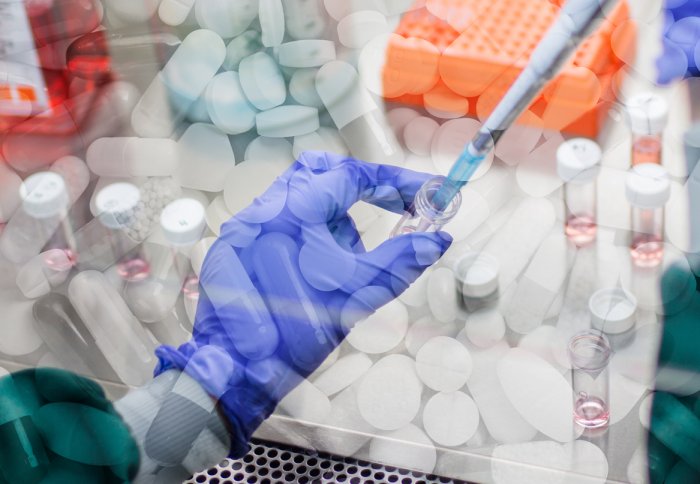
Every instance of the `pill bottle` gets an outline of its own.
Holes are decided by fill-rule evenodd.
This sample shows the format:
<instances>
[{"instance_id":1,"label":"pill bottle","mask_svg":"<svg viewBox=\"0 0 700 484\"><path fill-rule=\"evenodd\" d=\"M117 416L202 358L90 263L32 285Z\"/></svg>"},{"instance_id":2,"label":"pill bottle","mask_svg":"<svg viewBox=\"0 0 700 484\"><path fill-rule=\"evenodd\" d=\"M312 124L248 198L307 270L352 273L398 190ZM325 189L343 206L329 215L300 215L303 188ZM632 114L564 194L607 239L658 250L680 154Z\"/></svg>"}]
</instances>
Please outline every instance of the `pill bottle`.
<instances>
[{"instance_id":1,"label":"pill bottle","mask_svg":"<svg viewBox=\"0 0 700 484\"><path fill-rule=\"evenodd\" d=\"M668 103L661 97L652 93L643 93L629 99L626 106L628 120L632 134L632 146L631 165L635 166L639 164L649 163L662 164L662 142L663 132L668 121Z\"/></svg>"},{"instance_id":2,"label":"pill bottle","mask_svg":"<svg viewBox=\"0 0 700 484\"><path fill-rule=\"evenodd\" d=\"M63 58L62 42L93 30L99 25L101 18L101 9L94 0L0 0L0 57L3 61L0 83L0 131L5 131L13 127L25 131L36 132L37 126L23 121L32 116L43 119L57 117L57 123L39 123L38 126L51 130L54 135L75 130L75 121L61 120L66 115L60 107L68 97L68 84L71 80ZM86 86L89 90L94 86Z\"/></svg>"},{"instance_id":3,"label":"pill bottle","mask_svg":"<svg viewBox=\"0 0 700 484\"><path fill-rule=\"evenodd\" d=\"M596 142L583 138L575 138L565 142L557 149L557 171L559 176L564 182L563 193L565 212L565 234L577 247L585 246L595 241L597 230L597 179L600 169L600 163L602 156L602 151Z\"/></svg>"},{"instance_id":4,"label":"pill bottle","mask_svg":"<svg viewBox=\"0 0 700 484\"><path fill-rule=\"evenodd\" d=\"M446 181L446 177L436 177L426 181L416 194L414 201L412 205L399 221L391 233L392 237L415 232L434 232L438 231L456 215L461 205L462 199L461 194L459 191L445 209L441 211L434 207L432 203L432 199Z\"/></svg>"},{"instance_id":5,"label":"pill bottle","mask_svg":"<svg viewBox=\"0 0 700 484\"><path fill-rule=\"evenodd\" d=\"M635 166L628 175L626 181L626 197L632 208L631 215L631 236L630 249L632 260L638 267L655 267L663 261L664 219L664 206L669 199L671 190L670 183L666 170L657 164L646 163Z\"/></svg>"}]
</instances>

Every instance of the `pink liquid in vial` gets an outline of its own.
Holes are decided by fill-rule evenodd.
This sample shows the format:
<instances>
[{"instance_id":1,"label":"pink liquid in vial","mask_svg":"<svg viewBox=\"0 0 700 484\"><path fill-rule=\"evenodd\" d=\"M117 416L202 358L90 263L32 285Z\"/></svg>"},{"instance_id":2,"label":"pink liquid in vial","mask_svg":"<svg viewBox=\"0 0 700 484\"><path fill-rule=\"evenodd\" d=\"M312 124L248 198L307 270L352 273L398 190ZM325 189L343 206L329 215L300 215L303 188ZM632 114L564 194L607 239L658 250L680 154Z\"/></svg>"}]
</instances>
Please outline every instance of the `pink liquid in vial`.
<instances>
[{"instance_id":1,"label":"pink liquid in vial","mask_svg":"<svg viewBox=\"0 0 700 484\"><path fill-rule=\"evenodd\" d=\"M565 233L568 239L572 241L576 245L580 247L588 245L595 240L597 232L597 225L594 218L586 215L580 216L572 215L567 221L565 227Z\"/></svg>"},{"instance_id":2,"label":"pink liquid in vial","mask_svg":"<svg viewBox=\"0 0 700 484\"><path fill-rule=\"evenodd\" d=\"M117 267L117 271L120 277L125 280L131 282L138 282L147 278L150 272L150 266L148 262L142 258L136 257L137 258L126 259L118 263Z\"/></svg>"},{"instance_id":3,"label":"pink liquid in vial","mask_svg":"<svg viewBox=\"0 0 700 484\"><path fill-rule=\"evenodd\" d=\"M51 250L46 252L43 257L45 266L48 268L57 272L63 272L69 270L76 264L77 258L74 252L69 249L60 250L59 248L55 250Z\"/></svg>"},{"instance_id":4,"label":"pink liquid in vial","mask_svg":"<svg viewBox=\"0 0 700 484\"><path fill-rule=\"evenodd\" d=\"M199 296L199 278L194 275L187 278L183 286L183 296L191 300L198 300Z\"/></svg>"},{"instance_id":5,"label":"pink liquid in vial","mask_svg":"<svg viewBox=\"0 0 700 484\"><path fill-rule=\"evenodd\" d=\"M630 249L632 259L635 264L640 267L654 267L658 265L662 262L664 254L664 249L663 242L658 236L647 234L636 235L633 240Z\"/></svg>"},{"instance_id":6,"label":"pink liquid in vial","mask_svg":"<svg viewBox=\"0 0 700 484\"><path fill-rule=\"evenodd\" d=\"M581 426L590 429L602 427L608 425L610 414L607 405L602 399L588 394L584 392L580 392L577 399L574 404L574 418L576 423Z\"/></svg>"},{"instance_id":7,"label":"pink liquid in vial","mask_svg":"<svg viewBox=\"0 0 700 484\"><path fill-rule=\"evenodd\" d=\"M643 137L634 142L632 150L632 164L633 166L645 163L661 164L661 142L659 139L651 137Z\"/></svg>"}]
</instances>

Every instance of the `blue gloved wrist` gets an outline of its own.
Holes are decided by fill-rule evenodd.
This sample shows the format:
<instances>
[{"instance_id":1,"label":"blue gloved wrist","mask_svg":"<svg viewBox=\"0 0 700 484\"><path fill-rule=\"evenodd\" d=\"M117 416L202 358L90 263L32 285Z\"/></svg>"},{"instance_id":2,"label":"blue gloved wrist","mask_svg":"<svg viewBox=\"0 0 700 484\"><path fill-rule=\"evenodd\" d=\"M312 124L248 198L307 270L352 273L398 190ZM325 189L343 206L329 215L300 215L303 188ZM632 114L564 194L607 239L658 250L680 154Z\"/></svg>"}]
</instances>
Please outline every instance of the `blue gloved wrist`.
<instances>
[{"instance_id":1,"label":"blue gloved wrist","mask_svg":"<svg viewBox=\"0 0 700 484\"><path fill-rule=\"evenodd\" d=\"M671 0L666 0L666 6L664 23L662 52L656 62L659 84L667 84L678 79L700 75L700 0L687 0L683 1Z\"/></svg>"}]
</instances>

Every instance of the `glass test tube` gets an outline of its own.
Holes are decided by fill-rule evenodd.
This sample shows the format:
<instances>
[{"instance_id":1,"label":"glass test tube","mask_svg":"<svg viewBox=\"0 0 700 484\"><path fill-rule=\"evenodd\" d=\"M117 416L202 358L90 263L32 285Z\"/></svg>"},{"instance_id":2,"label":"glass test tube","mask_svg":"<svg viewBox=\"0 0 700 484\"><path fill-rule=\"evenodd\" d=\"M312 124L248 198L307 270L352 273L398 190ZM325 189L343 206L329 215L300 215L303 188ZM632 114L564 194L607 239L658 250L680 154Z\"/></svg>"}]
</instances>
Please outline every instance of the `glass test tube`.
<instances>
[{"instance_id":1,"label":"glass test tube","mask_svg":"<svg viewBox=\"0 0 700 484\"><path fill-rule=\"evenodd\" d=\"M391 233L391 237L414 232L437 232L454 217L460 208L462 199L460 192L452 199L446 209L442 211L437 210L431 203L432 199L446 180L446 177L436 177L427 181L419 190L416 194L413 205L404 215L397 224Z\"/></svg>"},{"instance_id":2,"label":"glass test tube","mask_svg":"<svg viewBox=\"0 0 700 484\"><path fill-rule=\"evenodd\" d=\"M602 156L602 152L598 144L591 140L583 138L576 138L564 142L557 151L557 170L560 177L565 183L563 191L565 210L565 235L577 246L586 246L595 240L597 232L597 185L596 181L600 170L600 163Z\"/></svg>"},{"instance_id":3,"label":"glass test tube","mask_svg":"<svg viewBox=\"0 0 700 484\"><path fill-rule=\"evenodd\" d=\"M41 252L42 247L62 249L69 257L49 258L44 262L51 269L57 263L56 270L66 270L65 263L73 264L75 256L75 246L73 232L67 217L69 203L69 195L64 179L55 172L42 172L29 176L20 187L21 206L7 223L0 239L0 250L6 258L15 263L24 263Z\"/></svg>"},{"instance_id":4,"label":"glass test tube","mask_svg":"<svg viewBox=\"0 0 700 484\"><path fill-rule=\"evenodd\" d=\"M662 136L668 120L668 104L664 99L654 93L643 93L629 99L626 105L628 119L632 134L632 155L631 162L632 166L647 163L662 164Z\"/></svg>"},{"instance_id":5,"label":"glass test tube","mask_svg":"<svg viewBox=\"0 0 700 484\"><path fill-rule=\"evenodd\" d=\"M634 166L626 181L626 196L632 207L631 224L631 237L630 250L633 262L640 267L655 267L663 261L664 220L664 207L670 196L670 182L666 170L659 165L648 163Z\"/></svg>"},{"instance_id":6,"label":"glass test tube","mask_svg":"<svg viewBox=\"0 0 700 484\"><path fill-rule=\"evenodd\" d=\"M611 355L611 350L608 340L600 331L584 331L573 336L569 343L568 352L572 368L572 381L574 404L574 419L577 424L588 429L600 428L607 425L610 417L609 400L609 370L608 366Z\"/></svg>"}]
</instances>

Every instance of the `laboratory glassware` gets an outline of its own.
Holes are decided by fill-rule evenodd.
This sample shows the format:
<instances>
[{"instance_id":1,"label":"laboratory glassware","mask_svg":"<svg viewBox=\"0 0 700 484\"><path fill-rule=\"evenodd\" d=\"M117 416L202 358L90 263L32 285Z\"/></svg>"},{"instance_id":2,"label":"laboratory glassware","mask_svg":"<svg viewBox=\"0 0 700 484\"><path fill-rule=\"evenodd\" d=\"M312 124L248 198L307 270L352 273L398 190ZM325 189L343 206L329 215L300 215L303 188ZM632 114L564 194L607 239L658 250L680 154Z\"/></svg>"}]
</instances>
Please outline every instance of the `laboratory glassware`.
<instances>
[{"instance_id":1,"label":"laboratory glassware","mask_svg":"<svg viewBox=\"0 0 700 484\"><path fill-rule=\"evenodd\" d=\"M572 337L568 346L568 353L572 368L572 381L574 404L574 421L582 427L589 429L601 428L607 426L610 418L609 397L609 362L611 355L611 350L608 340L601 332L593 330L579 333Z\"/></svg>"},{"instance_id":2,"label":"laboratory glassware","mask_svg":"<svg viewBox=\"0 0 700 484\"><path fill-rule=\"evenodd\" d=\"M654 93L641 93L628 100L626 104L627 115L632 134L632 144L631 165L635 166L640 164L649 163L662 164L662 142L663 132L667 124L669 111L668 104L664 99Z\"/></svg>"},{"instance_id":3,"label":"laboratory glassware","mask_svg":"<svg viewBox=\"0 0 700 484\"><path fill-rule=\"evenodd\" d=\"M435 177L424 184L416 194L411 208L403 216L394 229L391 235L393 237L404 234L416 232L437 232L454 217L461 206L461 195L459 192L451 199L449 204L443 209L439 211L432 201L446 180L444 177Z\"/></svg>"}]
</instances>

